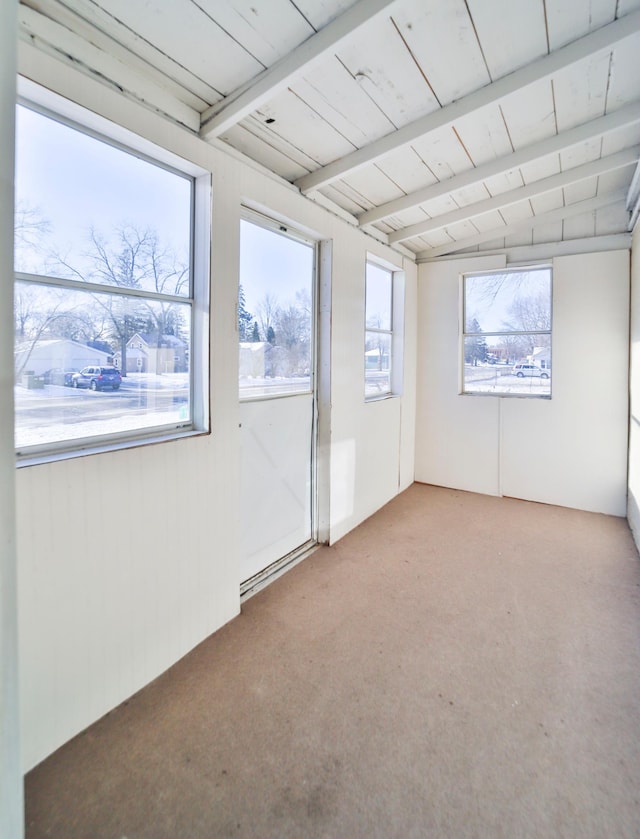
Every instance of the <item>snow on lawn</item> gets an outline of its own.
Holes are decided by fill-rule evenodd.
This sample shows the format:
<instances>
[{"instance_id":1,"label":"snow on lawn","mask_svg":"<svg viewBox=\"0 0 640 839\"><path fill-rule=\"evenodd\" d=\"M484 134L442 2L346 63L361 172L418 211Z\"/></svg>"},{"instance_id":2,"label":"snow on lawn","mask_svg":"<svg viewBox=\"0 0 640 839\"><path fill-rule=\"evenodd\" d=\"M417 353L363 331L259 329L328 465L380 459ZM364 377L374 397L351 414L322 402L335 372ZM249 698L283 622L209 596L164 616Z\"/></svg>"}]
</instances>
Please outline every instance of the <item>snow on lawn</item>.
<instances>
[{"instance_id":1,"label":"snow on lawn","mask_svg":"<svg viewBox=\"0 0 640 839\"><path fill-rule=\"evenodd\" d=\"M170 373L162 374L140 373L129 373L122 380L122 386L133 385L143 386L148 389L165 388L173 388L171 389L186 388L189 386L189 373Z\"/></svg>"},{"instance_id":2,"label":"snow on lawn","mask_svg":"<svg viewBox=\"0 0 640 839\"><path fill-rule=\"evenodd\" d=\"M465 365L464 372L464 389L466 393L506 394L521 395L551 396L551 382L550 378L534 377L519 378L513 375L511 367L500 367L496 365L479 366Z\"/></svg>"},{"instance_id":3,"label":"snow on lawn","mask_svg":"<svg viewBox=\"0 0 640 839\"><path fill-rule=\"evenodd\" d=\"M16 448L20 449L29 446L34 446L60 442L73 442L81 439L104 437L169 425L177 425L181 422L186 422L188 418L179 416L180 411L173 410L145 415L124 415L120 413L115 416L68 424L60 422L30 427L16 427ZM87 445L91 442L87 439Z\"/></svg>"}]
</instances>

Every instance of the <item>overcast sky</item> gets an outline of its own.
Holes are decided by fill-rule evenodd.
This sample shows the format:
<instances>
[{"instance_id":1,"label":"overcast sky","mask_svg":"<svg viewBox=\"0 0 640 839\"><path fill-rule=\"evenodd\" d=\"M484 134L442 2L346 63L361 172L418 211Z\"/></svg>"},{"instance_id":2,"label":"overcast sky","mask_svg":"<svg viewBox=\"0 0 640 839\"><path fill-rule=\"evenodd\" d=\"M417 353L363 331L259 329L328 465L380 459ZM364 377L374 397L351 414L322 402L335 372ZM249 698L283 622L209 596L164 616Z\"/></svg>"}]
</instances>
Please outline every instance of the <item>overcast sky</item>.
<instances>
[{"instance_id":1,"label":"overcast sky","mask_svg":"<svg viewBox=\"0 0 640 839\"><path fill-rule=\"evenodd\" d=\"M311 297L314 265L314 250L312 246L253 223L243 220L241 226L240 282L244 291L246 308L256 320L258 307L267 292L276 297L278 305L285 308L296 303L295 294L305 288Z\"/></svg>"},{"instance_id":2,"label":"overcast sky","mask_svg":"<svg viewBox=\"0 0 640 839\"><path fill-rule=\"evenodd\" d=\"M51 225L51 239L58 251L78 259L87 246L87 235L92 226L107 239L118 226L132 224L141 230L152 229L156 231L162 244L169 247L183 260L189 253L191 181L108 144L95 139L21 105L17 109L16 176L16 199L22 206L37 210Z\"/></svg>"},{"instance_id":3,"label":"overcast sky","mask_svg":"<svg viewBox=\"0 0 640 839\"><path fill-rule=\"evenodd\" d=\"M468 329L471 319L476 318L483 332L496 332L505 330L505 322L510 320L510 308L517 297L535 297L543 292L548 295L551 302L551 271L547 268L502 273L470 275L465 276L465 301L466 307L465 316Z\"/></svg>"}]
</instances>

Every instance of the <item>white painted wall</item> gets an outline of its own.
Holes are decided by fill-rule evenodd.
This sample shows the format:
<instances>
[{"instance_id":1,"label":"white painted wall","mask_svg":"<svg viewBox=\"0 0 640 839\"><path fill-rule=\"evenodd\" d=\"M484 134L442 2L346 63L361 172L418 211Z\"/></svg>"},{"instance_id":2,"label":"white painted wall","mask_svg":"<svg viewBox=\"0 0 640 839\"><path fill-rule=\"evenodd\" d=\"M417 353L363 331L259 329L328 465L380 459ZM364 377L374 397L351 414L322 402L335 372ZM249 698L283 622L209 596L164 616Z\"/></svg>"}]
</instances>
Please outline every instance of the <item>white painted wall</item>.
<instances>
[{"instance_id":1,"label":"white painted wall","mask_svg":"<svg viewBox=\"0 0 640 839\"><path fill-rule=\"evenodd\" d=\"M628 502L627 517L636 543L640 550L640 225L637 223L633 232L631 270L630 365L630 378L629 382L630 394L629 462L628 467Z\"/></svg>"},{"instance_id":2,"label":"white painted wall","mask_svg":"<svg viewBox=\"0 0 640 839\"><path fill-rule=\"evenodd\" d=\"M238 424L236 316L241 203L262 210L332 244L331 415L322 454L330 492L329 539L333 542L393 497L413 480L415 305L407 310L404 397L365 405L363 396L364 268L367 251L405 268L408 299L416 301L416 266L303 197L295 189L213 147L68 67L21 43L18 62L22 73L202 167L213 175L213 209L211 331L211 434L155 445L20 468L17 477L17 525L19 565L23 764L25 771L164 670L239 611L239 485L240 437ZM106 509L118 527L93 526Z\"/></svg>"},{"instance_id":3,"label":"white painted wall","mask_svg":"<svg viewBox=\"0 0 640 839\"><path fill-rule=\"evenodd\" d=\"M552 397L550 401L514 399L502 399L501 494L621 516L626 514L627 435L628 421L629 254L627 250L556 258L553 262L553 354Z\"/></svg>"},{"instance_id":4,"label":"white painted wall","mask_svg":"<svg viewBox=\"0 0 640 839\"><path fill-rule=\"evenodd\" d=\"M499 269L505 266L505 257L474 257L467 259L455 260L419 266L418 307L418 350L416 438L416 480L428 483L498 496L500 491L499 470L499 400L494 398L464 397L459 396L459 275L464 272Z\"/></svg>"},{"instance_id":5,"label":"white painted wall","mask_svg":"<svg viewBox=\"0 0 640 839\"><path fill-rule=\"evenodd\" d=\"M414 431L415 424L416 266L411 262L390 254L369 240L368 251L391 260L405 273L404 375L403 396L364 402L364 365L365 317L364 308L365 260L358 231L349 231L344 247L333 250L332 327L332 411L331 434L331 541L334 542L381 507L395 494L413 482Z\"/></svg>"},{"instance_id":6,"label":"white painted wall","mask_svg":"<svg viewBox=\"0 0 640 839\"><path fill-rule=\"evenodd\" d=\"M418 385L416 480L489 494L504 495L617 515L626 515L626 487L629 255L627 250L565 257L553 259L553 398L549 400L458 395L458 317L460 272L498 268L501 264L474 258L420 266L418 321L426 326L420 333Z\"/></svg>"},{"instance_id":7,"label":"white painted wall","mask_svg":"<svg viewBox=\"0 0 640 839\"><path fill-rule=\"evenodd\" d=\"M15 474L13 438L13 365L5 362L0 365L0 647L0 836L15 839L23 835L23 800L19 735L17 586L15 509ZM15 91L17 3L0 3L0 359L10 359L12 354L13 310L13 291L10 279L13 269L13 228Z\"/></svg>"}]
</instances>

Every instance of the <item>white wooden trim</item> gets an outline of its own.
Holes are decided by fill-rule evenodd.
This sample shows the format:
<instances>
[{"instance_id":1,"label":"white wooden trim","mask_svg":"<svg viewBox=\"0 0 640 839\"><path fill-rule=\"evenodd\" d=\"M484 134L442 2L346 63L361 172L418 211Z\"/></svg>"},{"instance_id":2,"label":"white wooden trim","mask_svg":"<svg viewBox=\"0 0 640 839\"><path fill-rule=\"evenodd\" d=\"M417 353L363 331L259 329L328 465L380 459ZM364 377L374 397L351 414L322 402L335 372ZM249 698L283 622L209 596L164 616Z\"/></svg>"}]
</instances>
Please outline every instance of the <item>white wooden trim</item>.
<instances>
[{"instance_id":1,"label":"white wooden trim","mask_svg":"<svg viewBox=\"0 0 640 839\"><path fill-rule=\"evenodd\" d=\"M627 208L631 214L629 225L629 230L633 230L640 214L640 162L636 168L627 195Z\"/></svg>"},{"instance_id":2,"label":"white wooden trim","mask_svg":"<svg viewBox=\"0 0 640 839\"><path fill-rule=\"evenodd\" d=\"M495 250L479 251L475 254L471 253L462 254L457 253L434 258L421 257L417 260L419 264L443 262L449 260L458 260L463 257L474 257L483 258L489 256L505 255L509 264L528 264L561 256L630 249L632 238L631 233L622 233L576 239L559 242L547 242Z\"/></svg>"},{"instance_id":3,"label":"white wooden trim","mask_svg":"<svg viewBox=\"0 0 640 839\"><path fill-rule=\"evenodd\" d=\"M497 102L525 87L555 74L589 57L604 52L620 41L635 34L640 28L640 12L634 12L598 29L558 50L434 112L429 114L378 140L297 180L296 185L304 192L323 186L345 176L350 172L375 162L385 155L402 147L433 131L452 125L456 121Z\"/></svg>"},{"instance_id":4,"label":"white wooden trim","mask_svg":"<svg viewBox=\"0 0 640 839\"><path fill-rule=\"evenodd\" d=\"M0 437L0 686L2 693L0 701L0 835L7 837L22 837L24 830L23 774L21 754L19 676L18 612L16 536L15 457L13 436L14 420L13 364L4 364L1 374L0 426L5 430ZM4 209L0 215L0 271L4 281L0 285L0 358L10 359L13 351L13 285L10 280L13 270L13 216L14 194L16 41L17 3L1 3L0 8L0 205Z\"/></svg>"},{"instance_id":5,"label":"white wooden trim","mask_svg":"<svg viewBox=\"0 0 640 839\"><path fill-rule=\"evenodd\" d=\"M79 124L80 130L97 135L104 141L110 141L129 150L134 150L156 162L193 177L198 177L207 173L207 169L159 145L148 140L117 122L90 109L88 104L81 104L68 96L60 94L44 86L46 81L35 81L27 75L19 75L17 79L17 93L19 98L38 106L45 111L49 111L54 119L60 119ZM39 79L46 79L47 72L51 72L51 66L55 59L49 54L41 51L25 42L18 42L18 73L30 74ZM31 58L36 62L37 71L34 75L34 64L30 63ZM82 83L85 88L88 83L83 78ZM93 84L99 85L96 79Z\"/></svg>"},{"instance_id":6,"label":"white wooden trim","mask_svg":"<svg viewBox=\"0 0 640 839\"><path fill-rule=\"evenodd\" d=\"M591 212L618 202L624 202L626 193L623 189L612 193L572 204L519 222L490 230L471 237L452 242L423 251L417 254L418 261L458 251L513 234L544 225Z\"/></svg>"},{"instance_id":7,"label":"white wooden trim","mask_svg":"<svg viewBox=\"0 0 640 839\"><path fill-rule=\"evenodd\" d=\"M333 243L330 239L319 242L319 249L317 266L318 270L317 367L317 455L316 459L317 519L317 529L316 538L319 543L328 544L330 538L331 436L331 363L332 321L332 283Z\"/></svg>"},{"instance_id":8,"label":"white wooden trim","mask_svg":"<svg viewBox=\"0 0 640 839\"><path fill-rule=\"evenodd\" d=\"M322 206L330 212L353 226L358 226L357 218L347 210L339 206L335 201L319 192L315 192L307 196L307 197Z\"/></svg>"},{"instance_id":9,"label":"white wooden trim","mask_svg":"<svg viewBox=\"0 0 640 839\"><path fill-rule=\"evenodd\" d=\"M359 29L384 13L389 14L389 10L398 0L361 0L258 76L203 112L201 119L201 137L206 139L219 136L289 85L293 79L309 69L311 65L334 53L340 44L350 37Z\"/></svg>"},{"instance_id":10,"label":"white wooden trim","mask_svg":"<svg viewBox=\"0 0 640 839\"><path fill-rule=\"evenodd\" d=\"M634 124L640 122L640 103L634 103L604 116L600 117L491 161L461 173L451 178L423 188L407 195L378 206L359 215L358 219L361 226L374 223L404 210L409 209L460 189L480 184L487 179L510 171L545 157Z\"/></svg>"},{"instance_id":11,"label":"white wooden trim","mask_svg":"<svg viewBox=\"0 0 640 839\"><path fill-rule=\"evenodd\" d=\"M407 240L461 221L467 220L580 181L607 172L633 164L640 156L640 145L586 164L581 165L555 175L493 197L438 216L434 218L400 229L388 235L389 244Z\"/></svg>"}]
</instances>

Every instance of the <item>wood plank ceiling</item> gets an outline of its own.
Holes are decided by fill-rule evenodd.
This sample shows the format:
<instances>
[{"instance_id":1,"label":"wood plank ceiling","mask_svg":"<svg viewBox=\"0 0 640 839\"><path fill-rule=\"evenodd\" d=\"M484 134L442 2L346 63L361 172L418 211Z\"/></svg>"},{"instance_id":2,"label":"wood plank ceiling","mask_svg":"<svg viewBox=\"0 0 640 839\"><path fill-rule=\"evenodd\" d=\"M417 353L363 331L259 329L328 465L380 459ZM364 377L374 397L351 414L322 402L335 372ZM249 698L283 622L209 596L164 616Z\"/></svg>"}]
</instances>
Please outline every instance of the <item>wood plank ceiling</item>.
<instances>
[{"instance_id":1,"label":"wood plank ceiling","mask_svg":"<svg viewBox=\"0 0 640 839\"><path fill-rule=\"evenodd\" d=\"M637 162L640 155L640 0L255 0L20 0L20 49L41 49L112 86L209 141L226 143L382 240L425 259L451 254L626 233L637 210Z\"/></svg>"}]
</instances>

